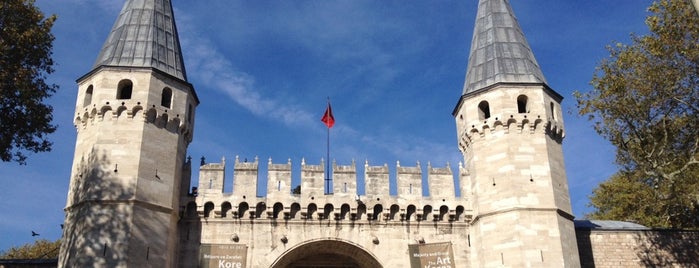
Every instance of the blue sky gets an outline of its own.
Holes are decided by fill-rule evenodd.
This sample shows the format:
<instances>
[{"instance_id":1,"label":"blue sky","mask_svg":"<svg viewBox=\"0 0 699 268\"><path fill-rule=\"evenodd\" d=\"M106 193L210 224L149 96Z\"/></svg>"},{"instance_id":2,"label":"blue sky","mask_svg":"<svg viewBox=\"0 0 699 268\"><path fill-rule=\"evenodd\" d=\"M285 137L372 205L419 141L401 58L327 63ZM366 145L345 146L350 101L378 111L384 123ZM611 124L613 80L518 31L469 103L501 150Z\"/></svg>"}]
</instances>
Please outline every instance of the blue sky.
<instances>
[{"instance_id":1,"label":"blue sky","mask_svg":"<svg viewBox=\"0 0 699 268\"><path fill-rule=\"evenodd\" d=\"M289 157L296 169L304 157L309 164L318 164L325 156L326 128L320 121L328 96L332 102L336 123L331 132L332 156L339 164L348 165L354 159L358 164L358 173L362 173L365 159L372 165L387 164L393 173L397 160L404 166L412 166L418 161L442 168L448 162L455 168L462 157L456 146L456 131L451 113L462 91L477 1L252 1L209 0L205 1L175 1L174 6L189 82L193 84L201 101L196 114L194 141L188 149L195 162L204 155L210 163L225 157L231 161L238 155L251 160L258 156L263 164L270 156L274 163L285 163ZM614 148L596 134L587 120L576 115L573 90L587 91L596 64L608 54L604 47L617 41L628 43L630 32L645 34L644 20L650 0L583 1L563 0L511 0L514 11L550 86L564 96L565 126L564 154L574 214L579 218L589 211L587 197L595 186L614 172ZM89 71L123 4L117 0L38 0L37 5L46 13L59 15L53 30L56 37L54 44L55 73L49 79L61 88L51 100L58 131L50 137L54 143L53 152L31 155L25 167L14 163L0 163L0 181L5 187L0 202L0 250L43 238L53 240L60 238L76 133L72 124L77 92L76 79ZM41 233L40 237L31 237L31 230Z\"/></svg>"}]
</instances>

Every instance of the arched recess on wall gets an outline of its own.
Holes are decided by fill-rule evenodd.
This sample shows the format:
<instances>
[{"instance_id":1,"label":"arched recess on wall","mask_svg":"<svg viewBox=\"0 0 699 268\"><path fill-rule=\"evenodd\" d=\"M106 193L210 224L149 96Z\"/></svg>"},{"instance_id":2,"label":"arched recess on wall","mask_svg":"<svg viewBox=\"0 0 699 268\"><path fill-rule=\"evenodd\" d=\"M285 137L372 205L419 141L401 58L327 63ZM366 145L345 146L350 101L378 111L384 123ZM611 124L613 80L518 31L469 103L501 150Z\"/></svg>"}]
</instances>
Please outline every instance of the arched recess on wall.
<instances>
[{"instance_id":1,"label":"arched recess on wall","mask_svg":"<svg viewBox=\"0 0 699 268\"><path fill-rule=\"evenodd\" d=\"M302 214L302 215L305 214L305 218L308 219L313 219L313 215L316 213L317 209L317 205L314 203L310 203L307 207L307 211L303 213Z\"/></svg>"},{"instance_id":2,"label":"arched recess on wall","mask_svg":"<svg viewBox=\"0 0 699 268\"><path fill-rule=\"evenodd\" d=\"M245 213L249 210L249 206L247 202L241 202L240 204L239 202L237 213L237 218L243 218L245 217Z\"/></svg>"},{"instance_id":3,"label":"arched recess on wall","mask_svg":"<svg viewBox=\"0 0 699 268\"><path fill-rule=\"evenodd\" d=\"M284 207L282 203L278 202L273 205L272 218L276 219L279 217L279 213L283 211Z\"/></svg>"},{"instance_id":4,"label":"arched recess on wall","mask_svg":"<svg viewBox=\"0 0 699 268\"><path fill-rule=\"evenodd\" d=\"M356 209L356 214L354 218L354 219L358 220L362 219L362 216L367 213L365 212L367 211L366 206L366 205L362 203L358 205Z\"/></svg>"},{"instance_id":5,"label":"arched recess on wall","mask_svg":"<svg viewBox=\"0 0 699 268\"><path fill-rule=\"evenodd\" d=\"M292 203L290 207L289 218L296 218L297 213L300 211L301 207L299 203Z\"/></svg>"},{"instance_id":6,"label":"arched recess on wall","mask_svg":"<svg viewBox=\"0 0 699 268\"><path fill-rule=\"evenodd\" d=\"M421 220L429 220L430 216L431 218L433 208L432 207L431 205L426 205L423 207Z\"/></svg>"},{"instance_id":7,"label":"arched recess on wall","mask_svg":"<svg viewBox=\"0 0 699 268\"><path fill-rule=\"evenodd\" d=\"M150 123L154 123L156 119L157 115L157 111L155 109L151 108L146 113L146 122Z\"/></svg>"},{"instance_id":8,"label":"arched recess on wall","mask_svg":"<svg viewBox=\"0 0 699 268\"><path fill-rule=\"evenodd\" d=\"M444 205L443 204L440 208L439 212L439 216L438 220L440 221L444 220L445 215L448 215L449 211L449 210L448 206Z\"/></svg>"},{"instance_id":9,"label":"arched recess on wall","mask_svg":"<svg viewBox=\"0 0 699 268\"><path fill-rule=\"evenodd\" d=\"M350 208L349 204L345 204L347 203L343 204L342 203L340 210L340 219L346 219L348 212L349 214Z\"/></svg>"},{"instance_id":10,"label":"arched recess on wall","mask_svg":"<svg viewBox=\"0 0 699 268\"><path fill-rule=\"evenodd\" d=\"M408 206L406 210L405 219L407 221L411 220L416 211L416 207L412 204Z\"/></svg>"},{"instance_id":11,"label":"arched recess on wall","mask_svg":"<svg viewBox=\"0 0 699 268\"><path fill-rule=\"evenodd\" d=\"M380 220L382 215L381 215L383 211L383 206L380 204L375 204L373 208L372 217L371 216L370 220Z\"/></svg>"},{"instance_id":12,"label":"arched recess on wall","mask_svg":"<svg viewBox=\"0 0 699 268\"><path fill-rule=\"evenodd\" d=\"M127 114L123 112L127 111L127 108L126 107L122 105L117 108L117 113L116 111L117 117L117 118L121 118Z\"/></svg>"},{"instance_id":13,"label":"arched recess on wall","mask_svg":"<svg viewBox=\"0 0 699 268\"><path fill-rule=\"evenodd\" d=\"M257 202L255 213L255 218L261 218L264 213L266 210L266 204L263 202L259 202L258 204Z\"/></svg>"},{"instance_id":14,"label":"arched recess on wall","mask_svg":"<svg viewBox=\"0 0 699 268\"><path fill-rule=\"evenodd\" d=\"M333 204L329 203L328 203L324 206L323 213L324 214L323 217L325 219L330 219L334 211L334 207Z\"/></svg>"},{"instance_id":15,"label":"arched recess on wall","mask_svg":"<svg viewBox=\"0 0 699 268\"><path fill-rule=\"evenodd\" d=\"M210 217L210 214L211 212L214 208L214 204L211 202L206 202L204 206L204 217L206 218Z\"/></svg>"},{"instance_id":16,"label":"arched recess on wall","mask_svg":"<svg viewBox=\"0 0 699 268\"><path fill-rule=\"evenodd\" d=\"M390 215L388 220L393 220L397 219L395 218L396 214L400 211L400 207L398 205L394 204L390 206Z\"/></svg>"},{"instance_id":17,"label":"arched recess on wall","mask_svg":"<svg viewBox=\"0 0 699 268\"><path fill-rule=\"evenodd\" d=\"M484 120L490 118L490 110L489 103L486 101L482 101L478 104L479 118L480 120Z\"/></svg>"},{"instance_id":18,"label":"arched recess on wall","mask_svg":"<svg viewBox=\"0 0 699 268\"><path fill-rule=\"evenodd\" d=\"M463 206L460 205L456 207L455 211L455 215L454 220L458 221L462 220L462 216L463 216L465 210Z\"/></svg>"},{"instance_id":19,"label":"arched recess on wall","mask_svg":"<svg viewBox=\"0 0 699 268\"><path fill-rule=\"evenodd\" d=\"M377 257L357 243L340 239L335 237L331 239L321 239L305 241L287 250L283 253L274 261L270 267L274 268L297 267L333 267L340 263L344 265L343 267L365 267L380 268L384 266L379 262Z\"/></svg>"},{"instance_id":20,"label":"arched recess on wall","mask_svg":"<svg viewBox=\"0 0 699 268\"><path fill-rule=\"evenodd\" d=\"M117 88L117 93L116 98L119 99L131 99L132 95L133 88L133 84L131 80L125 79L123 79L118 83Z\"/></svg>"},{"instance_id":21,"label":"arched recess on wall","mask_svg":"<svg viewBox=\"0 0 699 268\"><path fill-rule=\"evenodd\" d=\"M223 203L222 202L221 209L221 216L222 218L226 218L228 215L228 211L230 211L232 207L231 203L227 201Z\"/></svg>"}]
</instances>

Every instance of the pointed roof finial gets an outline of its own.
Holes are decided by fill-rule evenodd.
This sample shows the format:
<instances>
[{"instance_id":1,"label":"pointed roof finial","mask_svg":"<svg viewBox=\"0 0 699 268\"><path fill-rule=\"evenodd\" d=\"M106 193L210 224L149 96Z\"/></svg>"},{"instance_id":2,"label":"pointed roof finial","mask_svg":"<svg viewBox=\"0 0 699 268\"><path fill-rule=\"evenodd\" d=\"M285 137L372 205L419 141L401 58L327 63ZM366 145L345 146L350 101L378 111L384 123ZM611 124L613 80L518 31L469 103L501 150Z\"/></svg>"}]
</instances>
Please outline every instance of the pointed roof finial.
<instances>
[{"instance_id":1,"label":"pointed roof finial","mask_svg":"<svg viewBox=\"0 0 699 268\"><path fill-rule=\"evenodd\" d=\"M508 0L480 0L479 3L473 35L463 94L467 94L498 83L546 83L544 76L521 29Z\"/></svg>"},{"instance_id":2,"label":"pointed roof finial","mask_svg":"<svg viewBox=\"0 0 699 268\"><path fill-rule=\"evenodd\" d=\"M172 7L170 0L127 0L109 34L93 67L95 69L101 66L148 67L157 69L182 80L186 81L186 74Z\"/></svg>"}]
</instances>

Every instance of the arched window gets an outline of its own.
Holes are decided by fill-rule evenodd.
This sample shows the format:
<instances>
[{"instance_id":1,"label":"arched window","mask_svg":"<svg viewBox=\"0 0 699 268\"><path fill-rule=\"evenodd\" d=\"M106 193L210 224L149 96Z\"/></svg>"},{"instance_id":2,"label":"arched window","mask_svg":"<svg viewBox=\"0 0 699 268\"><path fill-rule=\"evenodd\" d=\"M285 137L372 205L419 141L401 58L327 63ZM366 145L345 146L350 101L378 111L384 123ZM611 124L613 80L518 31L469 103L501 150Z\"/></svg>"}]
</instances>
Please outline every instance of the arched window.
<instances>
[{"instance_id":1,"label":"arched window","mask_svg":"<svg viewBox=\"0 0 699 268\"><path fill-rule=\"evenodd\" d=\"M517 103L518 113L527 113L529 112L528 101L528 97L525 95L521 95L517 97Z\"/></svg>"},{"instance_id":2,"label":"arched window","mask_svg":"<svg viewBox=\"0 0 699 268\"><path fill-rule=\"evenodd\" d=\"M87 106L87 105L91 104L93 93L93 85L89 85L86 91L85 92L84 100L83 102L83 106Z\"/></svg>"},{"instance_id":3,"label":"arched window","mask_svg":"<svg viewBox=\"0 0 699 268\"><path fill-rule=\"evenodd\" d=\"M484 119L488 119L490 116L490 112L489 105L487 101L481 101L478 106L479 112L479 119L484 120Z\"/></svg>"},{"instance_id":4,"label":"arched window","mask_svg":"<svg viewBox=\"0 0 699 268\"><path fill-rule=\"evenodd\" d=\"M556 115L554 107L554 103L552 102L550 102L550 108L551 116L553 120L556 120Z\"/></svg>"},{"instance_id":5,"label":"arched window","mask_svg":"<svg viewBox=\"0 0 699 268\"><path fill-rule=\"evenodd\" d=\"M123 80L118 83L117 94L117 99L131 99L133 87L133 85L131 81L127 79Z\"/></svg>"},{"instance_id":6,"label":"arched window","mask_svg":"<svg viewBox=\"0 0 699 268\"><path fill-rule=\"evenodd\" d=\"M171 89L166 87L166 88L163 89L161 96L161 106L168 108L171 108L172 95L172 91Z\"/></svg>"}]
</instances>

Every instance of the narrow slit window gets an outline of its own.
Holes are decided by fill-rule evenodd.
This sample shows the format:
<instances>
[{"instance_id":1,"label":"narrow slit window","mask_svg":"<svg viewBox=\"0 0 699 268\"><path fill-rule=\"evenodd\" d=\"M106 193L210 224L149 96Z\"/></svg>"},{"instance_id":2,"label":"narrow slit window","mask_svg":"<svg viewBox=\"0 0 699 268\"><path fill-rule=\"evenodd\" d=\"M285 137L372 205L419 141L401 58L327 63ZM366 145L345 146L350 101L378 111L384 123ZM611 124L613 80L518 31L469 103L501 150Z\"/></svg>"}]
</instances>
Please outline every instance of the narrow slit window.
<instances>
[{"instance_id":1,"label":"narrow slit window","mask_svg":"<svg viewBox=\"0 0 699 268\"><path fill-rule=\"evenodd\" d=\"M89 85L86 91L85 92L84 100L83 102L83 106L86 106L91 104L93 93L93 85Z\"/></svg>"},{"instance_id":2,"label":"narrow slit window","mask_svg":"<svg viewBox=\"0 0 699 268\"><path fill-rule=\"evenodd\" d=\"M188 105L187 114L187 119L190 124L192 121L192 105L190 104Z\"/></svg>"}]
</instances>

